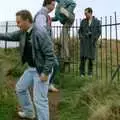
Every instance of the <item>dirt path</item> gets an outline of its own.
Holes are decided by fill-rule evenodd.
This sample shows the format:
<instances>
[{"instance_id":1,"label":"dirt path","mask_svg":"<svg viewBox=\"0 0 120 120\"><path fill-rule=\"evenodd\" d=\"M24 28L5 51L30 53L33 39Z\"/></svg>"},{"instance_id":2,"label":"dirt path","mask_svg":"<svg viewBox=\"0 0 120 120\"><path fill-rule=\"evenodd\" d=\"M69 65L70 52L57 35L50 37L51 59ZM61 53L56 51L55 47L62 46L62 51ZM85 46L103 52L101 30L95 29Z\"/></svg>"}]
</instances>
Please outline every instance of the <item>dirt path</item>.
<instances>
[{"instance_id":1,"label":"dirt path","mask_svg":"<svg viewBox=\"0 0 120 120\"><path fill-rule=\"evenodd\" d=\"M58 107L60 100L60 93L51 93L53 92L49 93L49 100L50 114L50 120L59 120L59 114Z\"/></svg>"},{"instance_id":2,"label":"dirt path","mask_svg":"<svg viewBox=\"0 0 120 120\"><path fill-rule=\"evenodd\" d=\"M58 106L60 99L60 92L54 93L56 92L52 93L54 92L49 92L48 97L49 97L49 101L50 115L50 120L59 120L59 116L58 113L59 115L58 110ZM8 83L10 88L11 88L15 87L16 81L15 83L15 79L14 81L13 78L9 76L8 78L7 76L7 80L10 81ZM20 107L16 107L16 112L14 116L13 120L28 120L26 119L22 119L18 118L17 114L16 114L19 108Z\"/></svg>"}]
</instances>

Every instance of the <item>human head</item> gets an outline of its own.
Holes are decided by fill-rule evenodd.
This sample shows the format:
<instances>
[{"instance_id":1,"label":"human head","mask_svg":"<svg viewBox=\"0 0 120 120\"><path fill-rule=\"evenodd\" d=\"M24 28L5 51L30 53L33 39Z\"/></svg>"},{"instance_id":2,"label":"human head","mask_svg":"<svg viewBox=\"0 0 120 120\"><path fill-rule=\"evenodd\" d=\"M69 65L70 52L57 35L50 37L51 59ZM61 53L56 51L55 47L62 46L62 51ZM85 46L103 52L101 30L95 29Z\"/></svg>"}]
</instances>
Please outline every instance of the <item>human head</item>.
<instances>
[{"instance_id":1,"label":"human head","mask_svg":"<svg viewBox=\"0 0 120 120\"><path fill-rule=\"evenodd\" d=\"M84 13L86 17L86 19L90 19L92 16L93 11L92 8L89 7L85 9L84 12Z\"/></svg>"},{"instance_id":2,"label":"human head","mask_svg":"<svg viewBox=\"0 0 120 120\"><path fill-rule=\"evenodd\" d=\"M55 7L55 0L44 0L43 4L44 5L42 6L47 8L49 13L52 12Z\"/></svg>"},{"instance_id":3,"label":"human head","mask_svg":"<svg viewBox=\"0 0 120 120\"><path fill-rule=\"evenodd\" d=\"M16 20L17 26L21 29L19 30L26 31L27 31L32 24L33 20L32 17L32 13L31 15L30 11L26 10L21 10L17 12L16 15Z\"/></svg>"}]
</instances>

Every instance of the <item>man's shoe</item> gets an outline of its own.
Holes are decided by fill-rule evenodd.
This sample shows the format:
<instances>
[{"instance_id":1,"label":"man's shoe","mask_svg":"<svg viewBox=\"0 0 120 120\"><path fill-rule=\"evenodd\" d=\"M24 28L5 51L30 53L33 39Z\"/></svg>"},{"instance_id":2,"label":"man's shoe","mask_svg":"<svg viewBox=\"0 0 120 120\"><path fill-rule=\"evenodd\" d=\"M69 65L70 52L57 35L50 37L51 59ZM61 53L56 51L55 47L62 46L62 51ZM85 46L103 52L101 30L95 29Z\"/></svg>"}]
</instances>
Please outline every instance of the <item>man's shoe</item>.
<instances>
[{"instance_id":1,"label":"man's shoe","mask_svg":"<svg viewBox=\"0 0 120 120\"><path fill-rule=\"evenodd\" d=\"M82 74L81 73L80 77L83 78L86 76Z\"/></svg>"},{"instance_id":2,"label":"man's shoe","mask_svg":"<svg viewBox=\"0 0 120 120\"><path fill-rule=\"evenodd\" d=\"M88 75L89 79L90 78L94 77L92 75Z\"/></svg>"},{"instance_id":3,"label":"man's shoe","mask_svg":"<svg viewBox=\"0 0 120 120\"><path fill-rule=\"evenodd\" d=\"M35 118L35 114L29 115L29 116L24 113L26 112L20 112L22 111L18 112L18 116L23 119L25 119L25 118L30 120L34 120Z\"/></svg>"}]
</instances>

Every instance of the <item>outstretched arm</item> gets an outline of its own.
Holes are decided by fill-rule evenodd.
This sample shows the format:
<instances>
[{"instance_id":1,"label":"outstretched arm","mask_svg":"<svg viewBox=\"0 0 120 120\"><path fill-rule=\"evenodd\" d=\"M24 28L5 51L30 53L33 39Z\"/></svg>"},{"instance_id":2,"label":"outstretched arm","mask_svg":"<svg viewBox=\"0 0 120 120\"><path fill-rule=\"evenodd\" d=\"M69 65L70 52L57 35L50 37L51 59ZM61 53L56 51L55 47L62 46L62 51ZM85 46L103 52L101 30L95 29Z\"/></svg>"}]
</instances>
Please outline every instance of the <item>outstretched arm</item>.
<instances>
[{"instance_id":1,"label":"outstretched arm","mask_svg":"<svg viewBox=\"0 0 120 120\"><path fill-rule=\"evenodd\" d=\"M0 33L0 40L11 41L19 41L19 39L20 31L14 31L16 32L8 33Z\"/></svg>"}]
</instances>

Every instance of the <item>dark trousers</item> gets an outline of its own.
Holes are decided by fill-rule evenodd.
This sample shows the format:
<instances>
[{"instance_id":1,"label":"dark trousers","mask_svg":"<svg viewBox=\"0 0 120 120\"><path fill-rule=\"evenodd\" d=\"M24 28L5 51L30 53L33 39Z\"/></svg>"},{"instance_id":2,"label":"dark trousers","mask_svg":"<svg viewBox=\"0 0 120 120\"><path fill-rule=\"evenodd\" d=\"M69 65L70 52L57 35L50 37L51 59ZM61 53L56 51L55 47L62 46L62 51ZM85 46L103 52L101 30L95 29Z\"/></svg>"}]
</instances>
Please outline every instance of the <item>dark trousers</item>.
<instances>
[{"instance_id":1,"label":"dark trousers","mask_svg":"<svg viewBox=\"0 0 120 120\"><path fill-rule=\"evenodd\" d=\"M84 57L81 57L80 60L81 60L80 67L80 75L85 75L85 71L87 59L88 61L87 67L88 69L88 73L87 71L88 75L92 75L93 69L93 59L88 58Z\"/></svg>"},{"instance_id":2,"label":"dark trousers","mask_svg":"<svg viewBox=\"0 0 120 120\"><path fill-rule=\"evenodd\" d=\"M52 84L53 84L55 80L55 76L56 74L59 70L59 62L57 58L56 59L53 67L53 71L51 76L50 79L49 83Z\"/></svg>"}]
</instances>

